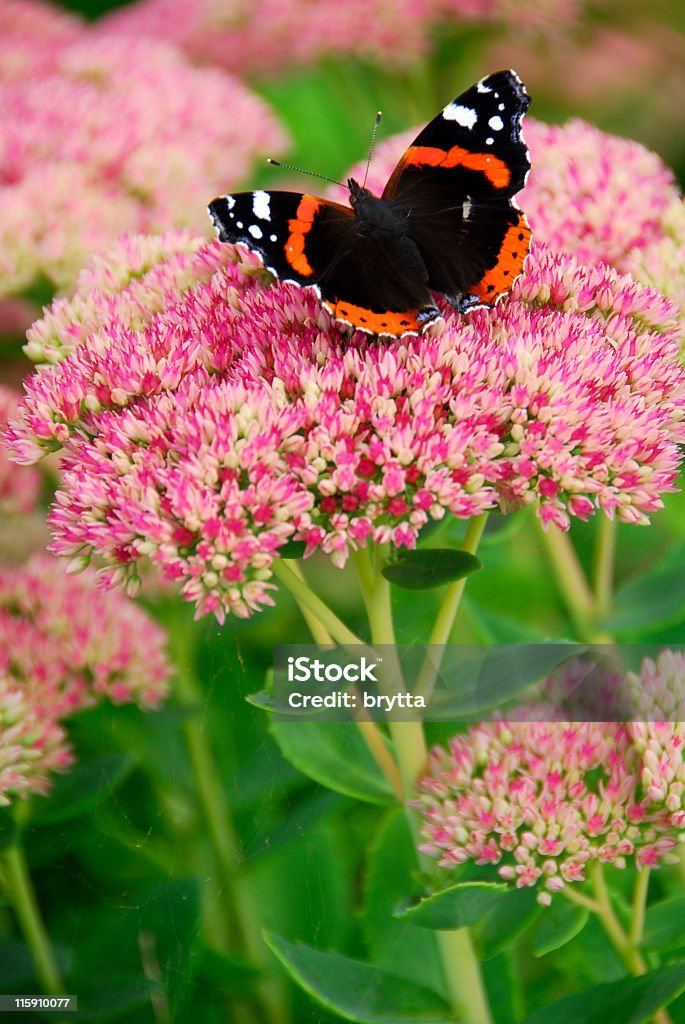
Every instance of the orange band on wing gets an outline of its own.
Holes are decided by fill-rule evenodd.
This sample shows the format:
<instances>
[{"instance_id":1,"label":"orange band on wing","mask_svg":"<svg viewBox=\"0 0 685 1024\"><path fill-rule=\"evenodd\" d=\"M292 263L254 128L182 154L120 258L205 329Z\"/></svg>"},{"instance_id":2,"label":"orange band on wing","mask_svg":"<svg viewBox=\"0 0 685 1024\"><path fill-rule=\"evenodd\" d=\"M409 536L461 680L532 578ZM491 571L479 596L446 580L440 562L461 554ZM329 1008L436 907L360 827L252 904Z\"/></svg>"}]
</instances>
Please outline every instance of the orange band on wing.
<instances>
[{"instance_id":1,"label":"orange band on wing","mask_svg":"<svg viewBox=\"0 0 685 1024\"><path fill-rule=\"evenodd\" d=\"M289 235L285 248L286 260L295 271L305 277L312 276L314 272L305 255L305 241L307 233L311 230L315 217L321 205L320 201L313 197L305 194L300 201L295 217L289 220Z\"/></svg>"},{"instance_id":2,"label":"orange band on wing","mask_svg":"<svg viewBox=\"0 0 685 1024\"><path fill-rule=\"evenodd\" d=\"M405 333L420 333L426 325L425 321L420 324L417 318L419 311L413 310L398 312L390 312L376 313L366 308L355 305L343 300L333 303L324 300L324 304L333 316L365 331L374 334L385 334L398 337Z\"/></svg>"},{"instance_id":3,"label":"orange band on wing","mask_svg":"<svg viewBox=\"0 0 685 1024\"><path fill-rule=\"evenodd\" d=\"M462 166L468 170L478 171L484 174L492 186L497 189L506 188L511 180L511 171L505 162L489 153L473 153L458 146L454 146L447 150L429 146L411 146L407 151L402 162L402 168L409 166L423 166L442 167L448 169L458 166Z\"/></svg>"},{"instance_id":4,"label":"orange band on wing","mask_svg":"<svg viewBox=\"0 0 685 1024\"><path fill-rule=\"evenodd\" d=\"M472 288L472 292L489 304L494 304L498 298L511 290L513 283L523 270L524 263L529 250L531 231L526 221L525 216L521 213L517 224L509 228L501 244L496 265L485 273L482 279Z\"/></svg>"}]
</instances>

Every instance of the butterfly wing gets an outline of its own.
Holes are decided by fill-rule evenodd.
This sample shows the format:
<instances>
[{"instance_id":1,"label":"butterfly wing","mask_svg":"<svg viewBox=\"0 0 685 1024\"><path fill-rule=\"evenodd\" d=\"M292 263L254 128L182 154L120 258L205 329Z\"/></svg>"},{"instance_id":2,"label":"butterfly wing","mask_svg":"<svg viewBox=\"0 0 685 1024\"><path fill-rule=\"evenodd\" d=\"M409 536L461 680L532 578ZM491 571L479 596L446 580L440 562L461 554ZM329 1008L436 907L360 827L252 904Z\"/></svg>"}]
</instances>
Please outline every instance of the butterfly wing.
<instances>
[{"instance_id":1,"label":"butterfly wing","mask_svg":"<svg viewBox=\"0 0 685 1024\"><path fill-rule=\"evenodd\" d=\"M425 279L408 279L400 270L401 263L389 249L360 231L352 208L306 194L277 191L254 191L218 197L209 204L209 211L222 241L243 244L259 254L266 267L281 280L316 288L324 304L336 318L370 333L398 336L421 331L426 324L439 316Z\"/></svg>"},{"instance_id":2,"label":"butterfly wing","mask_svg":"<svg viewBox=\"0 0 685 1024\"><path fill-rule=\"evenodd\" d=\"M410 234L418 246L427 267L431 290L442 293L460 312L479 304L492 305L511 289L514 279L521 273L530 243L530 230L513 197L524 185L530 166L527 149L521 134L521 122L530 101L524 85L514 71L500 71L482 80L451 102L421 131L398 164L384 189L383 198L405 206L410 219Z\"/></svg>"}]
</instances>

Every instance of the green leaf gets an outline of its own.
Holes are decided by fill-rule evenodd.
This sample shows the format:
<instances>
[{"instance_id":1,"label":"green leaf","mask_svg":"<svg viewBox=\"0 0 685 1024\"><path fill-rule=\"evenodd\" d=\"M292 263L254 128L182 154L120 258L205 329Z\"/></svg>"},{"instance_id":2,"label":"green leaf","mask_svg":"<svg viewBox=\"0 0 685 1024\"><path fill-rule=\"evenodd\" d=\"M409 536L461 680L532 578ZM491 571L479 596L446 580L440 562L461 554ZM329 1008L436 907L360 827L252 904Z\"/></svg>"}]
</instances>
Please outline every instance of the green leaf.
<instances>
[{"instance_id":1,"label":"green leaf","mask_svg":"<svg viewBox=\"0 0 685 1024\"><path fill-rule=\"evenodd\" d=\"M393 802L393 796L389 785L377 766L354 723L344 722L281 722L274 718L271 722L271 730L285 758L300 771L322 785L351 797L373 803L384 804Z\"/></svg>"},{"instance_id":2,"label":"green leaf","mask_svg":"<svg viewBox=\"0 0 685 1024\"><path fill-rule=\"evenodd\" d=\"M532 941L531 948L534 955L540 957L563 946L574 938L584 927L587 922L589 914L588 909L573 904L562 898L556 898L550 907L542 911L538 925L535 930Z\"/></svg>"},{"instance_id":3,"label":"green leaf","mask_svg":"<svg viewBox=\"0 0 685 1024\"><path fill-rule=\"evenodd\" d=\"M48 800L34 803L30 825L50 825L70 820L85 814L93 808L98 801L114 792L135 767L135 759L128 755L109 755L78 764L66 774L56 778L55 785Z\"/></svg>"},{"instance_id":4,"label":"green leaf","mask_svg":"<svg viewBox=\"0 0 685 1024\"><path fill-rule=\"evenodd\" d=\"M475 881L460 883L421 899L418 903L395 914L400 918L422 927L439 930L458 929L475 923L496 905L506 895L508 890L505 884L493 882Z\"/></svg>"},{"instance_id":5,"label":"green leaf","mask_svg":"<svg viewBox=\"0 0 685 1024\"><path fill-rule=\"evenodd\" d=\"M658 1010L670 1003L685 990L685 962L660 968L640 977L627 977L618 981L599 985L556 1001L535 1012L527 1019L526 1024L558 1024L563 1021L571 1021L575 1024L646 1024Z\"/></svg>"},{"instance_id":6,"label":"green leaf","mask_svg":"<svg viewBox=\"0 0 685 1024\"><path fill-rule=\"evenodd\" d=\"M631 581L618 590L615 596L612 613L601 625L612 632L643 631L659 626L668 626L685 619L685 543L680 545L645 575Z\"/></svg>"},{"instance_id":7,"label":"green leaf","mask_svg":"<svg viewBox=\"0 0 685 1024\"><path fill-rule=\"evenodd\" d=\"M473 929L474 945L480 960L488 961L503 951L509 949L517 938L534 922L542 910L536 899L536 891L532 888L527 887L520 889L510 889L475 925Z\"/></svg>"},{"instance_id":8,"label":"green leaf","mask_svg":"<svg viewBox=\"0 0 685 1024\"><path fill-rule=\"evenodd\" d=\"M266 942L294 978L310 996L345 1019L363 1024L443 1024L454 1019L444 1001L431 990L383 969L333 953L325 952L300 944L293 944L280 937L266 935Z\"/></svg>"},{"instance_id":9,"label":"green leaf","mask_svg":"<svg viewBox=\"0 0 685 1024\"><path fill-rule=\"evenodd\" d=\"M464 551L447 548L445 549L427 549L405 550L398 555L396 560L382 570L383 575L388 581L401 588L411 590L422 590L436 588L463 578L482 568L482 563L477 557Z\"/></svg>"},{"instance_id":10,"label":"green leaf","mask_svg":"<svg viewBox=\"0 0 685 1024\"><path fill-rule=\"evenodd\" d=\"M278 554L282 559L298 560L303 558L307 546L305 541L288 541L278 550Z\"/></svg>"},{"instance_id":11,"label":"green leaf","mask_svg":"<svg viewBox=\"0 0 685 1024\"><path fill-rule=\"evenodd\" d=\"M677 948L685 944L685 896L672 898L653 905L648 908L645 917L645 924L642 945L645 949L664 950Z\"/></svg>"}]
</instances>

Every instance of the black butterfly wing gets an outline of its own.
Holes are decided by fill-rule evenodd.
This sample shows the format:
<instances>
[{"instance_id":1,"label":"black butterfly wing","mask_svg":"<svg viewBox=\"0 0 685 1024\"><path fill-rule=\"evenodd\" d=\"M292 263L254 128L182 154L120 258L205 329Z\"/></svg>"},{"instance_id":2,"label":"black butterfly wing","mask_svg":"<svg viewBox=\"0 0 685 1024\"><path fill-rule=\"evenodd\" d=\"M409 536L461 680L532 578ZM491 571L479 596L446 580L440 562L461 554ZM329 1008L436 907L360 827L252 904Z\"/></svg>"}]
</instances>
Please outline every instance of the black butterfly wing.
<instances>
[{"instance_id":1,"label":"black butterfly wing","mask_svg":"<svg viewBox=\"0 0 685 1024\"><path fill-rule=\"evenodd\" d=\"M316 288L324 304L336 318L370 333L396 336L419 331L439 314L431 297L426 278L409 278L401 273L402 255L362 233L352 208L306 194L276 191L254 191L218 197L209 204L209 211L221 241L243 244L259 254L266 267L281 280Z\"/></svg>"},{"instance_id":2,"label":"black butterfly wing","mask_svg":"<svg viewBox=\"0 0 685 1024\"><path fill-rule=\"evenodd\" d=\"M406 208L410 221L409 230L427 266L430 288L443 294L461 311L478 304L491 305L508 292L523 267L530 243L530 231L523 213L517 208L514 197L523 186L530 167L527 148L522 138L521 121L531 101L522 82L514 71L500 71L482 80L451 102L422 130L397 165L384 190L383 197Z\"/></svg>"}]
</instances>

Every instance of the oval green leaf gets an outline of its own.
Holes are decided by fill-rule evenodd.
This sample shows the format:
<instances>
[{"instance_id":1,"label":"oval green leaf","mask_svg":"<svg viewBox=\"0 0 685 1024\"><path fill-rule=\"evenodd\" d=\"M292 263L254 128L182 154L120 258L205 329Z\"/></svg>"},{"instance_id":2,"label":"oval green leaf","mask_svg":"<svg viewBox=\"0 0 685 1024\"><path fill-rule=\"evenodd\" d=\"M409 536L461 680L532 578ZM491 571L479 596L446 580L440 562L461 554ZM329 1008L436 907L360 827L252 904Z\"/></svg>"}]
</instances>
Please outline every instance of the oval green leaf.
<instances>
[{"instance_id":1,"label":"oval green leaf","mask_svg":"<svg viewBox=\"0 0 685 1024\"><path fill-rule=\"evenodd\" d=\"M648 908L645 917L645 922L642 946L647 949L660 950L674 949L685 945L685 897L675 897L655 904Z\"/></svg>"},{"instance_id":2,"label":"oval green leaf","mask_svg":"<svg viewBox=\"0 0 685 1024\"><path fill-rule=\"evenodd\" d=\"M508 887L502 883L478 881L460 883L423 898L417 903L396 913L397 917L425 928L440 930L456 929L471 925L480 919L508 894Z\"/></svg>"},{"instance_id":3,"label":"oval green leaf","mask_svg":"<svg viewBox=\"0 0 685 1024\"><path fill-rule=\"evenodd\" d=\"M656 1012L670 1003L685 990L685 962L661 968L640 977L627 977L615 982L598 985L551 1003L535 1012L527 1019L526 1024L559 1024L566 1021L581 1024L647 1024Z\"/></svg>"},{"instance_id":4,"label":"oval green leaf","mask_svg":"<svg viewBox=\"0 0 685 1024\"><path fill-rule=\"evenodd\" d=\"M454 1019L444 1001L433 991L381 968L334 953L324 952L302 944L294 944L280 937L265 935L267 943L295 980L310 996L345 1019L363 1024L443 1024Z\"/></svg>"},{"instance_id":5,"label":"oval green leaf","mask_svg":"<svg viewBox=\"0 0 685 1024\"><path fill-rule=\"evenodd\" d=\"M563 946L570 941L584 928L589 916L589 912L586 908L573 904L562 898L556 898L550 907L541 913L539 922L533 934L531 946L531 950L536 957L541 957Z\"/></svg>"},{"instance_id":6,"label":"oval green leaf","mask_svg":"<svg viewBox=\"0 0 685 1024\"><path fill-rule=\"evenodd\" d=\"M370 753L355 724L350 722L307 722L303 721L283 722L274 717L270 725L272 733L283 755L295 768L329 789L360 800L377 804L393 803L393 795L390 787Z\"/></svg>"},{"instance_id":7,"label":"oval green leaf","mask_svg":"<svg viewBox=\"0 0 685 1024\"><path fill-rule=\"evenodd\" d=\"M389 582L403 589L414 590L433 589L461 579L482 568L482 563L478 558L466 551L448 549L422 549L402 551L397 560L383 569L383 575Z\"/></svg>"}]
</instances>

